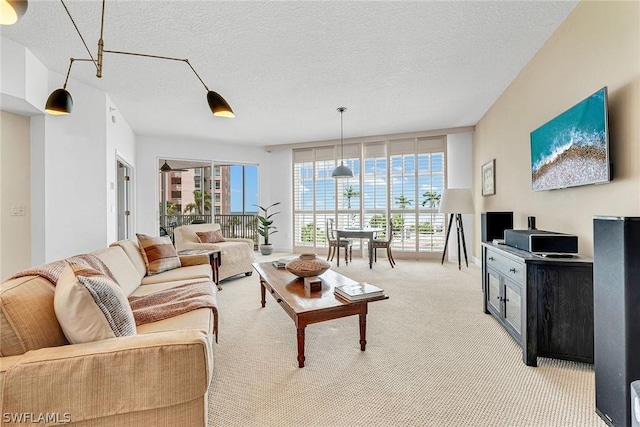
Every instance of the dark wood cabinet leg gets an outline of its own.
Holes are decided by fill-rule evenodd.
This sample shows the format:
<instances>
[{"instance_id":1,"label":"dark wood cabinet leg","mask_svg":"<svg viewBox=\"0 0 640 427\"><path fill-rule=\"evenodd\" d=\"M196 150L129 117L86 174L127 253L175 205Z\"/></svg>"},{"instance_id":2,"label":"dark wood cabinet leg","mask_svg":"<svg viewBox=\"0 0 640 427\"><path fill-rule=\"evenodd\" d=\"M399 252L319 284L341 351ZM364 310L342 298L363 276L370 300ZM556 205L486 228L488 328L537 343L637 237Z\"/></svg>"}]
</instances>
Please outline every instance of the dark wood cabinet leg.
<instances>
[{"instance_id":1,"label":"dark wood cabinet leg","mask_svg":"<svg viewBox=\"0 0 640 427\"><path fill-rule=\"evenodd\" d=\"M262 277L260 281L261 285L261 304L264 309L266 302L265 295L266 297L266 291L264 283L262 279Z\"/></svg>"}]
</instances>

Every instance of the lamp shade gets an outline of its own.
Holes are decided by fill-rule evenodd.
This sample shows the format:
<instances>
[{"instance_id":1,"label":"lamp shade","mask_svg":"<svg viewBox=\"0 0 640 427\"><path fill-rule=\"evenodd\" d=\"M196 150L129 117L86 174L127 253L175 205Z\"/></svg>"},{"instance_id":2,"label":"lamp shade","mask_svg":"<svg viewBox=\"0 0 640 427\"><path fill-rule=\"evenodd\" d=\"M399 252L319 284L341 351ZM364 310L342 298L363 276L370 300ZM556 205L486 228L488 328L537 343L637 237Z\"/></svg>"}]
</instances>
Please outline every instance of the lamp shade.
<instances>
[{"instance_id":1,"label":"lamp shade","mask_svg":"<svg viewBox=\"0 0 640 427\"><path fill-rule=\"evenodd\" d=\"M470 214L475 212L472 196L471 189L444 189L440 200L439 213L465 214Z\"/></svg>"},{"instance_id":2,"label":"lamp shade","mask_svg":"<svg viewBox=\"0 0 640 427\"><path fill-rule=\"evenodd\" d=\"M172 169L168 164L166 160L165 160L164 164L161 166L159 170L162 172L171 172L172 170Z\"/></svg>"},{"instance_id":3,"label":"lamp shade","mask_svg":"<svg viewBox=\"0 0 640 427\"><path fill-rule=\"evenodd\" d=\"M333 170L332 174L332 178L351 178L354 176L352 170L341 162L341 164Z\"/></svg>"},{"instance_id":4,"label":"lamp shade","mask_svg":"<svg viewBox=\"0 0 640 427\"><path fill-rule=\"evenodd\" d=\"M0 0L0 25L12 25L16 23L26 12L28 7L28 0Z\"/></svg>"},{"instance_id":5,"label":"lamp shade","mask_svg":"<svg viewBox=\"0 0 640 427\"><path fill-rule=\"evenodd\" d=\"M53 91L49 96L46 103L45 110L48 114L57 115L62 115L71 113L73 106L73 100L69 92L62 88Z\"/></svg>"},{"instance_id":6,"label":"lamp shade","mask_svg":"<svg viewBox=\"0 0 640 427\"><path fill-rule=\"evenodd\" d=\"M353 177L353 171L348 167L344 165L344 161L341 159L340 165L333 170L332 174L332 178L349 178ZM340 112L341 122L341 134L340 138L341 142L341 158L344 158L343 141L343 114L345 110L346 112L346 107L340 107L336 111Z\"/></svg>"},{"instance_id":7,"label":"lamp shade","mask_svg":"<svg viewBox=\"0 0 640 427\"><path fill-rule=\"evenodd\" d=\"M210 108L214 116L232 118L236 117L235 116L231 108L224 98L216 92L212 91L208 91L207 96L207 101Z\"/></svg>"}]
</instances>

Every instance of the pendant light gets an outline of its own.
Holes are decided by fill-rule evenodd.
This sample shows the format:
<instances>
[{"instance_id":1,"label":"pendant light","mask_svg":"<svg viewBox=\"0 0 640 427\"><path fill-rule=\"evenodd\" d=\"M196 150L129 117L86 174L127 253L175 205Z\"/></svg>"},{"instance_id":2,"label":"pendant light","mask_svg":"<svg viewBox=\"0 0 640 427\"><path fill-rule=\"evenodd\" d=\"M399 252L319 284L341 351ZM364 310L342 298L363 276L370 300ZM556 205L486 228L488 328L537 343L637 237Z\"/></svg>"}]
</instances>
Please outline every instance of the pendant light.
<instances>
[{"instance_id":1,"label":"pendant light","mask_svg":"<svg viewBox=\"0 0 640 427\"><path fill-rule=\"evenodd\" d=\"M28 8L28 0L0 0L0 25L12 25L16 23L26 12Z\"/></svg>"},{"instance_id":2,"label":"pendant light","mask_svg":"<svg viewBox=\"0 0 640 427\"><path fill-rule=\"evenodd\" d=\"M331 176L336 179L341 178L349 178L353 177L353 171L349 167L345 166L343 160L344 156L343 147L343 114L345 110L346 112L346 107L340 107L336 110L340 112L341 122L341 161L339 166L334 169Z\"/></svg>"},{"instance_id":3,"label":"pendant light","mask_svg":"<svg viewBox=\"0 0 640 427\"><path fill-rule=\"evenodd\" d=\"M115 54L183 62L187 64L204 87L207 92L207 102L212 114L217 117L234 118L235 114L226 100L218 93L209 89L200 76L191 64L188 59L155 55L133 52L109 50L104 48L103 31L104 33L105 8L106 0L102 0L100 35L98 42L97 59L89 49L85 41L67 7L64 0L60 0L63 6L85 47L90 58L81 59L79 58L70 58L69 66L66 79L63 87L52 92L46 102L45 110L48 114L59 115L67 114L71 113L73 102L71 95L66 89L67 84L71 70L74 61L92 62L96 69L96 77L101 78L103 69L103 54ZM0 18L4 15L5 8L4 5L7 4L7 10L12 10L17 10L18 17L26 11L27 5L27 1L11 0L0 0ZM13 5L13 9L8 7Z\"/></svg>"}]
</instances>

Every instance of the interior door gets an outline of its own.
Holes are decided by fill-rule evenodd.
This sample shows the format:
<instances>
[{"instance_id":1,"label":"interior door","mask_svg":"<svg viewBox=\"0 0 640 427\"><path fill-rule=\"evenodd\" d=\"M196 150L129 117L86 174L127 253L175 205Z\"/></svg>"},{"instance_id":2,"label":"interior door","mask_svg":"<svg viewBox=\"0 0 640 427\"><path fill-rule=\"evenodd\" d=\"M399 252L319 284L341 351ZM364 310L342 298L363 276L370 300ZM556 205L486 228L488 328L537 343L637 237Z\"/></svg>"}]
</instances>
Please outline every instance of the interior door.
<instances>
[{"instance_id":1,"label":"interior door","mask_svg":"<svg viewBox=\"0 0 640 427\"><path fill-rule=\"evenodd\" d=\"M127 164L118 159L117 164L117 232L118 240L129 239L131 227L130 221L131 215L130 203L131 169Z\"/></svg>"}]
</instances>

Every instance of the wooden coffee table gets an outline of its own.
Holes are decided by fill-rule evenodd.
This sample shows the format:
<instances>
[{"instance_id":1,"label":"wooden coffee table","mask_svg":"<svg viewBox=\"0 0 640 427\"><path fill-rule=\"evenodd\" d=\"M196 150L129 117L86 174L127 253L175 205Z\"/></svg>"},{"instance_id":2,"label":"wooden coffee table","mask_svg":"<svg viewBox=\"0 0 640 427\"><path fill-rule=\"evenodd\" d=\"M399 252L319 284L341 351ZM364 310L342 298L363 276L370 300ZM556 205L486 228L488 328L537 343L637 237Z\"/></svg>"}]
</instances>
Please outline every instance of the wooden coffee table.
<instances>
[{"instance_id":1,"label":"wooden coffee table","mask_svg":"<svg viewBox=\"0 0 640 427\"><path fill-rule=\"evenodd\" d=\"M319 276L322 281L322 289L315 292L306 292L303 280L284 269L275 267L270 261L263 263L253 263L253 267L260 276L261 292L261 303L264 308L266 303L265 297L267 289L294 322L297 330L298 363L300 368L304 367L305 357L304 353L305 341L305 329L307 325L354 315L359 315L360 334L360 343L361 351L365 351L366 345L366 318L368 307L368 303L388 299L386 295L380 297L354 302L349 302L334 295L334 287L338 286L356 284L357 282L334 271L330 270Z\"/></svg>"}]
</instances>

